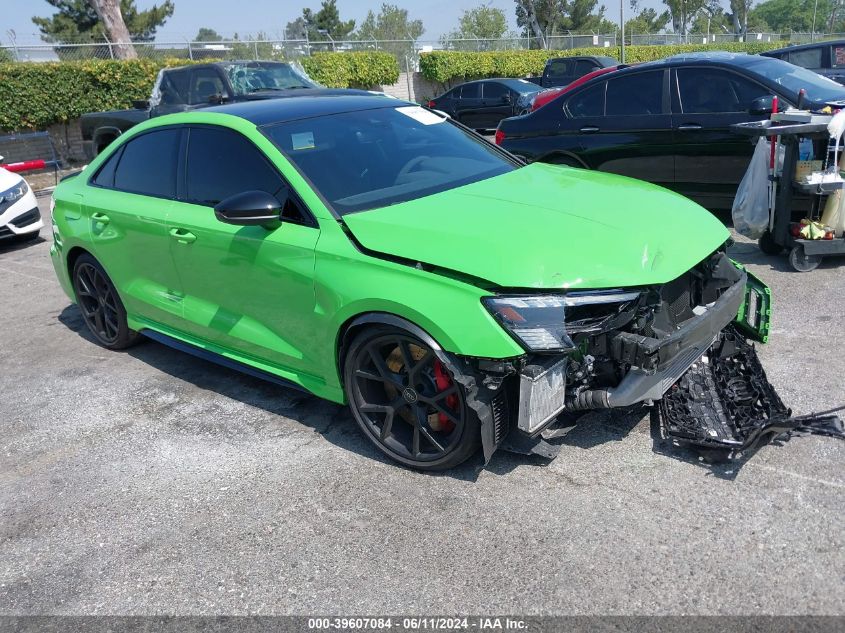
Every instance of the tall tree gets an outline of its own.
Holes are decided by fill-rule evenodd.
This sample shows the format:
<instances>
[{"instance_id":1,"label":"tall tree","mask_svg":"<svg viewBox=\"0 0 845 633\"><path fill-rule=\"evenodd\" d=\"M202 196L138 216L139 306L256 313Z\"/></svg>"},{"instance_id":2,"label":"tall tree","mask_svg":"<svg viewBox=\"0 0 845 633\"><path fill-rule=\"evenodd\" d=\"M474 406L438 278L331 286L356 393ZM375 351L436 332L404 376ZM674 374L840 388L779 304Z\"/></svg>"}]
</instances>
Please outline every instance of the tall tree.
<instances>
[{"instance_id":1,"label":"tall tree","mask_svg":"<svg viewBox=\"0 0 845 633\"><path fill-rule=\"evenodd\" d=\"M459 28L452 34L457 38L497 39L502 37L507 30L507 21L504 11L488 4L476 7L472 9L464 10L459 20Z\"/></svg>"},{"instance_id":2,"label":"tall tree","mask_svg":"<svg viewBox=\"0 0 845 633\"><path fill-rule=\"evenodd\" d=\"M813 15L815 9L816 15L815 23L817 31L828 28L832 31L838 30L841 26L841 21L835 21L831 26L829 23L830 17L834 10L836 0L818 0L817 6L815 0L767 0L762 2L749 11L749 21L762 21L771 29L776 32L807 32L813 28Z\"/></svg>"},{"instance_id":3,"label":"tall tree","mask_svg":"<svg viewBox=\"0 0 845 633\"><path fill-rule=\"evenodd\" d=\"M200 27L196 36L193 41L196 42L215 42L222 41L223 37L220 35L213 29L205 27Z\"/></svg>"},{"instance_id":4,"label":"tall tree","mask_svg":"<svg viewBox=\"0 0 845 633\"><path fill-rule=\"evenodd\" d=\"M305 40L308 34L308 26L304 18L300 16L294 20L287 23L285 30L285 38L289 40Z\"/></svg>"},{"instance_id":5,"label":"tall tree","mask_svg":"<svg viewBox=\"0 0 845 633\"><path fill-rule=\"evenodd\" d=\"M615 25L605 18L606 9L603 5L599 6L597 0L515 0L517 23L525 34L531 34L542 48L549 48L549 37L566 32L592 32L596 33L615 29Z\"/></svg>"},{"instance_id":6,"label":"tall tree","mask_svg":"<svg viewBox=\"0 0 845 633\"><path fill-rule=\"evenodd\" d=\"M375 14L370 10L358 30L356 35L358 39L367 40L416 40L423 34L424 28L422 21L418 19L413 20L409 18L409 14L406 9L402 9L395 5L385 3L381 5L379 13Z\"/></svg>"},{"instance_id":7,"label":"tall tree","mask_svg":"<svg viewBox=\"0 0 845 633\"><path fill-rule=\"evenodd\" d=\"M58 11L50 18L32 17L33 23L38 26L43 40L48 42L75 43L102 42L106 37L111 41L150 41L154 39L157 28L163 25L175 10L173 0L165 0L159 5L154 5L149 9L139 12L133 0L78 0L45 0ZM122 23L126 30L121 37L116 37L117 32L111 29L119 29ZM101 17L103 10L107 20Z\"/></svg>"},{"instance_id":8,"label":"tall tree","mask_svg":"<svg viewBox=\"0 0 845 633\"><path fill-rule=\"evenodd\" d=\"M706 4L706 0L662 0L667 7L672 17L673 30L682 35L686 35L689 31L689 27L696 17L696 13L700 11Z\"/></svg>"},{"instance_id":9,"label":"tall tree","mask_svg":"<svg viewBox=\"0 0 845 633\"><path fill-rule=\"evenodd\" d=\"M302 12L302 19L306 26L309 39L318 41L325 40L324 33L327 33L330 38L336 40L342 40L347 38L355 28L355 20L344 21L340 19L339 11L335 0L322 0L320 9L315 13L311 8L304 8Z\"/></svg>"},{"instance_id":10,"label":"tall tree","mask_svg":"<svg viewBox=\"0 0 845 633\"><path fill-rule=\"evenodd\" d=\"M629 35L634 34L649 34L658 33L664 29L671 20L671 16L668 10L658 13L655 9L651 8L641 9L638 0L631 0L630 4L631 12L635 16L625 22L625 33Z\"/></svg>"}]
</instances>

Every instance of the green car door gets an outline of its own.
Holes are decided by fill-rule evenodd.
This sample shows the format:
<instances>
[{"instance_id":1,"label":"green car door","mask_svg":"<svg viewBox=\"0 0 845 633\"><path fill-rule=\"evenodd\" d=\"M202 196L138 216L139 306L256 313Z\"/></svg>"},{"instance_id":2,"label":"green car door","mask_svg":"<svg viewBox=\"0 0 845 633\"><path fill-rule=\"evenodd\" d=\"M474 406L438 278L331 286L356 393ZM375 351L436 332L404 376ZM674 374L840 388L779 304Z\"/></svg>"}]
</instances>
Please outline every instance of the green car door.
<instances>
[{"instance_id":1,"label":"green car door","mask_svg":"<svg viewBox=\"0 0 845 633\"><path fill-rule=\"evenodd\" d=\"M282 177L254 144L236 130L213 126L190 126L187 130L184 197L171 206L167 222L170 250L180 280L184 320L182 329L191 336L242 356L251 357L307 383L318 371L307 350L314 347L315 295L313 281L315 249L320 230ZM215 216L214 205L236 193L265 191L286 202L281 225L270 229L260 226L237 226L224 223Z\"/></svg>"},{"instance_id":2,"label":"green car door","mask_svg":"<svg viewBox=\"0 0 845 633\"><path fill-rule=\"evenodd\" d=\"M111 276L129 314L158 323L175 326L181 322L182 308L179 293L180 283L170 256L167 237L166 218L176 194L176 166L182 132L180 127L170 127L139 134L118 147L101 165L85 190L82 209L89 224L91 240L100 262Z\"/></svg>"}]
</instances>

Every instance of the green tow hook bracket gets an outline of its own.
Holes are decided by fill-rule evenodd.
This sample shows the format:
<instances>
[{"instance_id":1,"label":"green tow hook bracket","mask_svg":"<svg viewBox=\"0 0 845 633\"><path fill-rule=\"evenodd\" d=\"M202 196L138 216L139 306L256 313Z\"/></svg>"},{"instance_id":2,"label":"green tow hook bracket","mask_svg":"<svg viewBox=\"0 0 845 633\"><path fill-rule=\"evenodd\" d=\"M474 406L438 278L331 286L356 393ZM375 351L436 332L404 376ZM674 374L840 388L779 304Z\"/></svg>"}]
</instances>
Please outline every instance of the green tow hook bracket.
<instances>
[{"instance_id":1,"label":"green tow hook bracket","mask_svg":"<svg viewBox=\"0 0 845 633\"><path fill-rule=\"evenodd\" d=\"M754 275L743 267L747 275L747 280L744 299L738 311L735 322L739 330L749 338L766 344L770 330L771 310L771 289Z\"/></svg>"}]
</instances>

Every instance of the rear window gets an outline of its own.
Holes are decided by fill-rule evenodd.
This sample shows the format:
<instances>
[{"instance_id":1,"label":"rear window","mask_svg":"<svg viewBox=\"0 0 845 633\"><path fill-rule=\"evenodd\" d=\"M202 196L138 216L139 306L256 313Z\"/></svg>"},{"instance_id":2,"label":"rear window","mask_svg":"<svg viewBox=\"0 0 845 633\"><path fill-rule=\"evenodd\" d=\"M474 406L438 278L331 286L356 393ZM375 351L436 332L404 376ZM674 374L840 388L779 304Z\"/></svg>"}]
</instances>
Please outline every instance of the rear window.
<instances>
[{"instance_id":1,"label":"rear window","mask_svg":"<svg viewBox=\"0 0 845 633\"><path fill-rule=\"evenodd\" d=\"M132 139L125 144L114 174L114 188L124 191L157 197L172 198L176 196L176 168L181 129L172 128L142 134Z\"/></svg>"},{"instance_id":2,"label":"rear window","mask_svg":"<svg viewBox=\"0 0 845 633\"><path fill-rule=\"evenodd\" d=\"M506 173L518 168L518 164L493 146L440 116L416 106L400 106L342 113L276 124L261 129L289 159L336 212L341 214L367 210L408 201Z\"/></svg>"}]
</instances>

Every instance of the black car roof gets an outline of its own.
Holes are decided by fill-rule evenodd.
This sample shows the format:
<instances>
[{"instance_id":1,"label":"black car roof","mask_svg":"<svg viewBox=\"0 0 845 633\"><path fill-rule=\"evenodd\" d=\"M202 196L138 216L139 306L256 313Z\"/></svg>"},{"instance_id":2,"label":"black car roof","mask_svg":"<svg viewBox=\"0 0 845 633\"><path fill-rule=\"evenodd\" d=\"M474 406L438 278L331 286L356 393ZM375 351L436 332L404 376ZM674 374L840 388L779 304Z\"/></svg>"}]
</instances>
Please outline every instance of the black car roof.
<instances>
[{"instance_id":1,"label":"black car roof","mask_svg":"<svg viewBox=\"0 0 845 633\"><path fill-rule=\"evenodd\" d=\"M845 45L845 39L839 39L835 40L828 40L804 44L787 46L781 48L775 49L761 53L761 55L768 56L781 54L786 52L816 48L821 46L840 45Z\"/></svg>"},{"instance_id":2,"label":"black car roof","mask_svg":"<svg viewBox=\"0 0 845 633\"><path fill-rule=\"evenodd\" d=\"M214 112L228 114L242 118L259 126L318 116L338 114L346 112L414 104L378 93L366 94L350 91L349 94L334 94L271 99L241 102L207 108L203 108L202 112Z\"/></svg>"},{"instance_id":3,"label":"black car roof","mask_svg":"<svg viewBox=\"0 0 845 633\"><path fill-rule=\"evenodd\" d=\"M552 62L568 60L597 60L610 66L616 65L620 64L618 60L609 56L573 56L549 58L546 62L547 65Z\"/></svg>"}]
</instances>

